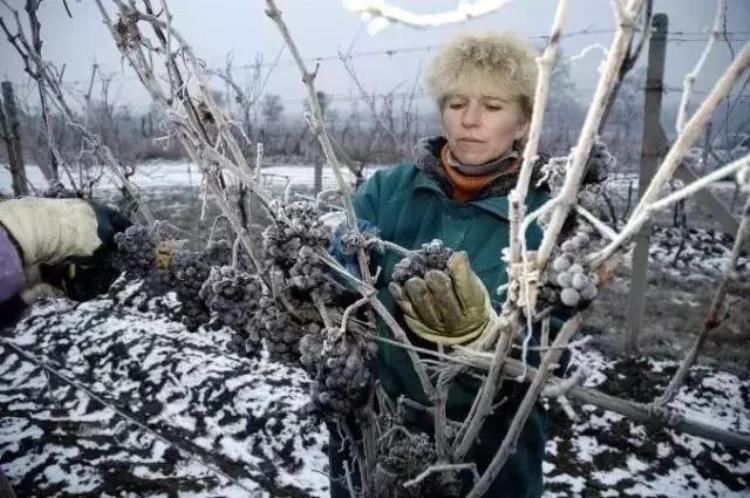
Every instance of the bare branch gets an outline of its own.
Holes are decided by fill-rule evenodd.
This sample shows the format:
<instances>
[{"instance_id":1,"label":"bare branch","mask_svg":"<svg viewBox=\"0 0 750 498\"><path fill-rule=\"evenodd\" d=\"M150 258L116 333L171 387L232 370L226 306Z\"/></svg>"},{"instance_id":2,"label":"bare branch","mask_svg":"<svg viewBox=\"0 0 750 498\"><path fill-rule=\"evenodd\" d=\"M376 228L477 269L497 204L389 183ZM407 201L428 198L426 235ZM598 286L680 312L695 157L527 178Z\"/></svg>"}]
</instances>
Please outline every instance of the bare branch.
<instances>
[{"instance_id":1,"label":"bare branch","mask_svg":"<svg viewBox=\"0 0 750 498\"><path fill-rule=\"evenodd\" d=\"M419 14L386 4L381 0L344 0L344 7L350 10L359 12L364 15L377 17L392 22L418 28L433 27L462 22L472 19L488 15L503 8L508 4L510 0L478 0L472 3L468 2L460 2L456 10L445 12L429 14Z\"/></svg>"},{"instance_id":2,"label":"bare branch","mask_svg":"<svg viewBox=\"0 0 750 498\"><path fill-rule=\"evenodd\" d=\"M558 334L550 350L545 355L513 418L501 445L485 472L466 498L480 497L484 495L513 451L523 428L547 380L552 373L553 364L557 363L562 353L562 347L566 346L572 336L579 328L581 321L580 315L577 314L566 322Z\"/></svg>"},{"instance_id":3,"label":"bare branch","mask_svg":"<svg viewBox=\"0 0 750 498\"><path fill-rule=\"evenodd\" d=\"M576 202L577 194L585 172L587 162L600 122L604 115L609 96L613 90L616 78L633 36L634 24L643 4L643 0L630 0L625 8L623 23L618 25L610 50L582 129L568 166L564 184L558 197L558 201L537 254L537 265L539 269L544 269L571 208Z\"/></svg>"},{"instance_id":4,"label":"bare branch","mask_svg":"<svg viewBox=\"0 0 750 498\"><path fill-rule=\"evenodd\" d=\"M719 314L724 302L730 281L733 279L738 261L743 245L750 235L750 195L744 207L742 219L733 246L731 254L725 268L722 280L715 294L704 322L703 327L690 351L681 364L663 393L653 404L660 406L665 406L674 398L685 379L691 366L695 361L710 331L717 327L721 322Z\"/></svg>"},{"instance_id":5,"label":"bare branch","mask_svg":"<svg viewBox=\"0 0 750 498\"><path fill-rule=\"evenodd\" d=\"M474 478L475 482L480 478L475 463L462 463L460 464L438 464L430 466L414 478L404 482L403 487L405 488L409 488L417 485L434 473L451 472L456 472L462 470L471 470Z\"/></svg>"},{"instance_id":6,"label":"bare branch","mask_svg":"<svg viewBox=\"0 0 750 498\"><path fill-rule=\"evenodd\" d=\"M694 68L684 76L683 83L683 90L678 110L676 125L676 131L680 134L683 130L688 118L689 105L692 94L693 86L709 55L714 45L719 39L722 34L722 29L723 21L726 10L726 0L717 0L717 7L713 25L709 39Z\"/></svg>"},{"instance_id":7,"label":"bare branch","mask_svg":"<svg viewBox=\"0 0 750 498\"><path fill-rule=\"evenodd\" d=\"M634 210L629 221L615 240L611 241L605 248L590 256L589 260L594 267L599 266L642 227L648 219L649 207L656 199L664 185L671 179L676 169L680 164L687 150L697 138L714 110L727 95L733 85L750 65L750 42L741 51L722 77L718 81L699 109L693 116L687 124L672 146Z\"/></svg>"}]
</instances>

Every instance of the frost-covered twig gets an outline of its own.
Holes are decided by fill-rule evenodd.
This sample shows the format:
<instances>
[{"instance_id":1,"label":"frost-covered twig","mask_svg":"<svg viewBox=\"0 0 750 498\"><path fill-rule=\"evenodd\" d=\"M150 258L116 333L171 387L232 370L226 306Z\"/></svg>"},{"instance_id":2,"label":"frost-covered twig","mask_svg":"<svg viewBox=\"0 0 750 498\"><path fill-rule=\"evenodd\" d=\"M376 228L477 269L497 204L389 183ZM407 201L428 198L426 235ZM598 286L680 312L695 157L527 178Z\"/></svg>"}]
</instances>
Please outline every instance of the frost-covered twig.
<instances>
[{"instance_id":1,"label":"frost-covered twig","mask_svg":"<svg viewBox=\"0 0 750 498\"><path fill-rule=\"evenodd\" d=\"M568 0L560 0L556 12L548 43L542 55L537 58L539 73L535 90L534 104L529 129L529 136L523 152L523 161L516 186L510 193L510 263L508 267L510 271L509 281L518 293L523 293L523 299L527 321L526 327L527 335L524 341L524 358L533 327L531 322L535 301L531 296L536 292L529 274L530 270L526 248L526 232L522 225L525 213L525 204L534 165L537 159L538 147L549 90L550 77L557 54L568 9ZM509 292L505 303L508 304L513 293ZM484 418L485 414L478 410L477 416Z\"/></svg>"},{"instance_id":2,"label":"frost-covered twig","mask_svg":"<svg viewBox=\"0 0 750 498\"><path fill-rule=\"evenodd\" d=\"M714 45L718 40L722 33L722 27L726 10L726 0L717 0L717 8L709 39L694 68L684 76L683 83L683 90L680 103L678 109L676 124L676 129L677 133L681 133L685 126L688 116L690 100L692 96L693 86L700 72L703 68Z\"/></svg>"},{"instance_id":3,"label":"frost-covered twig","mask_svg":"<svg viewBox=\"0 0 750 498\"><path fill-rule=\"evenodd\" d=\"M194 163L199 166L204 177L204 183L214 195L217 203L250 256L261 277L269 283L260 264L254 256L252 243L247 228L234 207L229 204L225 189L225 173L230 175L252 191L273 217L275 212L270 203L271 196L259 186L230 129L229 124L214 100L203 65L172 22L172 17L163 3L160 15L154 14L149 0L143 0L145 12L137 10L134 3L128 4L120 0L113 0L119 11L117 24L112 21L101 0L97 0L97 6L119 49L136 73L156 104L169 116L173 131ZM164 64L169 76L166 82L167 87L157 79L153 58L143 51L154 50L138 27L138 22L145 22L153 29L164 57ZM197 86L200 98L191 97L189 90L191 83ZM166 16L166 20L159 19L161 15Z\"/></svg>"},{"instance_id":4,"label":"frost-covered twig","mask_svg":"<svg viewBox=\"0 0 750 498\"><path fill-rule=\"evenodd\" d=\"M27 72L36 80L40 90L40 96L48 146L54 162L63 168L67 175L72 187L76 189L76 183L70 170L69 165L65 162L54 141L49 114L46 102L48 97L64 117L68 125L77 129L88 143L92 146L97 157L101 162L109 167L110 171L114 174L136 204L145 221L149 224L153 224L154 217L137 189L128 179L123 172L123 168L110 149L102 141L100 136L88 129L68 104L65 94L62 89L61 76L54 74L50 64L42 59L38 44L32 44L26 37L18 13L6 1L2 2L12 13L16 19L17 31L13 34L0 16L0 26L16 50L23 59Z\"/></svg>"},{"instance_id":5,"label":"frost-covered twig","mask_svg":"<svg viewBox=\"0 0 750 498\"><path fill-rule=\"evenodd\" d=\"M581 404L589 404L618 413L634 421L654 425L660 425L706 439L741 448L750 449L750 435L742 434L707 424L700 420L689 416L667 410L660 411L661 417L656 419L652 405L630 401L606 394L596 389L577 386L572 386L566 395L569 399ZM492 354L470 350L466 348L456 347L455 361L459 362L470 363L476 368L488 370L492 361ZM515 378L526 369L526 380L532 381L538 370L530 366L525 366L518 360L511 358L507 358L504 367L504 375ZM564 381L564 378L550 377L548 384L553 387Z\"/></svg>"},{"instance_id":6,"label":"frost-covered twig","mask_svg":"<svg viewBox=\"0 0 750 498\"><path fill-rule=\"evenodd\" d=\"M617 233L605 223L589 211L582 206L578 205L576 207L576 212L588 221L598 231L606 238L610 240L615 240Z\"/></svg>"},{"instance_id":7,"label":"frost-covered twig","mask_svg":"<svg viewBox=\"0 0 750 498\"><path fill-rule=\"evenodd\" d=\"M750 65L750 43L747 43L736 58L716 84L701 106L689 121L670 149L634 210L628 222L615 239L602 249L588 258L590 262L595 268L603 263L628 240L635 235L649 218L649 206L655 202L660 191L672 177L688 149L698 136L713 112L723 99L727 96L733 85Z\"/></svg>"},{"instance_id":8,"label":"frost-covered twig","mask_svg":"<svg viewBox=\"0 0 750 498\"><path fill-rule=\"evenodd\" d=\"M574 385L566 392L566 397L580 404L588 404L623 415L637 422L660 425L696 436L737 447L750 449L750 435L736 433L728 430L710 425L686 415L667 411L664 419L654 419L651 405L635 402L606 394L596 389ZM447 354L428 349L406 344L371 333L362 333L365 337L413 352L441 359L442 361L486 371L491 369L493 354L455 345L453 354ZM506 358L501 369L504 376L514 379L525 374L525 380L532 381L538 370L513 358ZM551 376L546 383L551 390L560 384L565 383L567 379Z\"/></svg>"},{"instance_id":9,"label":"frost-covered twig","mask_svg":"<svg viewBox=\"0 0 750 498\"><path fill-rule=\"evenodd\" d=\"M341 323L339 329L339 336L343 336L346 331L349 317L352 313L364 305L367 304L372 296L372 291L370 294L363 297L350 305L345 309L341 319Z\"/></svg>"},{"instance_id":10,"label":"frost-covered twig","mask_svg":"<svg viewBox=\"0 0 750 498\"><path fill-rule=\"evenodd\" d=\"M499 322L496 326L501 332L496 344L488 374L480 390L476 395L479 399L475 401L477 405L474 414L470 412L465 422L467 427L463 437L455 446L454 455L454 461L462 461L473 445L491 409L492 404L501 382L501 374L514 337L510 327L517 321L518 312L514 311L510 316L501 315Z\"/></svg>"},{"instance_id":11,"label":"frost-covered twig","mask_svg":"<svg viewBox=\"0 0 750 498\"><path fill-rule=\"evenodd\" d=\"M394 147L398 148L402 155L407 151L401 150L401 143L390 126L385 122L378 112L376 106L376 101L375 97L368 94L358 77L350 61L350 58L340 52L339 58L344 68L351 78L369 109L372 116L375 121L376 126L374 131L382 130L389 136L393 143Z\"/></svg>"},{"instance_id":12,"label":"frost-covered twig","mask_svg":"<svg viewBox=\"0 0 750 498\"><path fill-rule=\"evenodd\" d=\"M585 378L585 369L578 369L572 375L556 385L549 385L544 388L541 393L541 397L548 398L557 398L565 396L573 387L581 384Z\"/></svg>"},{"instance_id":13,"label":"frost-covered twig","mask_svg":"<svg viewBox=\"0 0 750 498\"><path fill-rule=\"evenodd\" d=\"M738 172L744 168L750 166L750 153L728 164L715 170L709 174L673 192L667 196L649 205L647 210L654 212L666 208L675 203L688 198L700 190L706 188L711 184L723 179Z\"/></svg>"},{"instance_id":14,"label":"frost-covered twig","mask_svg":"<svg viewBox=\"0 0 750 498\"><path fill-rule=\"evenodd\" d=\"M266 0L267 9L266 13L276 24L302 75L302 80L306 87L318 138L320 142L327 161L332 168L342 196L347 216L348 230L355 235L359 233L356 217L351 198L351 189L344 178L341 164L337 158L330 138L325 125L323 114L314 84L316 73L310 73L307 69L296 45L276 5L274 0ZM370 303L378 314L389 327L399 341L409 344L410 342L406 334L398 324L384 305L378 300L377 296L370 297ZM432 397L434 393L434 388L424 367L416 355L409 355L424 392L428 397ZM360 272L364 282L369 289L372 285L372 277L369 272L367 260L363 248L358 248L357 255Z\"/></svg>"},{"instance_id":15,"label":"frost-covered twig","mask_svg":"<svg viewBox=\"0 0 750 498\"><path fill-rule=\"evenodd\" d=\"M581 60L585 58L591 51L597 50L601 52L603 58L606 58L608 52L607 48L602 45L598 43L596 43L585 47L577 54L570 56L570 62L576 63Z\"/></svg>"},{"instance_id":16,"label":"frost-covered twig","mask_svg":"<svg viewBox=\"0 0 750 498\"><path fill-rule=\"evenodd\" d=\"M464 470L471 470L475 482L480 478L475 463L461 463L459 464L436 464L430 466L414 478L404 482L403 487L408 488L415 486L423 481L428 477L434 473L453 472Z\"/></svg>"},{"instance_id":17,"label":"frost-covered twig","mask_svg":"<svg viewBox=\"0 0 750 498\"><path fill-rule=\"evenodd\" d=\"M302 75L302 79L306 88L318 139L328 162L332 169L343 198L349 223L356 231L356 218L351 201L351 188L343 176L342 165L337 158L329 135L326 129L322 109L314 83L316 72L309 72L296 45L293 40L289 31L274 0L266 0L267 7L266 14L276 24Z\"/></svg>"},{"instance_id":18,"label":"frost-covered twig","mask_svg":"<svg viewBox=\"0 0 750 498\"><path fill-rule=\"evenodd\" d=\"M658 406L665 406L674 398L685 379L691 366L695 361L710 331L717 327L722 321L720 315L727 292L729 284L734 277L738 260L743 246L750 236L750 195L744 207L742 217L728 262L726 264L722 280L715 294L703 323L703 327L688 354L678 368L664 392L654 403Z\"/></svg>"},{"instance_id":19,"label":"frost-covered twig","mask_svg":"<svg viewBox=\"0 0 750 498\"><path fill-rule=\"evenodd\" d=\"M618 25L594 95L576 145L569 161L564 184L557 198L557 203L537 254L537 265L540 270L544 270L570 210L577 203L577 195L586 170L586 164L598 130L599 125L604 115L609 97L612 92L621 66L633 36L636 20L640 12L644 0L629 0L624 10L622 22Z\"/></svg>"},{"instance_id":20,"label":"frost-covered twig","mask_svg":"<svg viewBox=\"0 0 750 498\"><path fill-rule=\"evenodd\" d=\"M523 153L523 161L516 186L514 190L520 210L524 208L526 198L529 188L534 165L537 159L538 148L549 91L550 77L557 55L568 8L568 0L559 0L555 18L548 43L542 55L537 58L539 73L535 90L534 103L528 137ZM515 237L511 235L511 263L521 263L521 248L520 237L525 237L523 233L519 231ZM522 213L520 218L524 218Z\"/></svg>"},{"instance_id":21,"label":"frost-covered twig","mask_svg":"<svg viewBox=\"0 0 750 498\"><path fill-rule=\"evenodd\" d=\"M579 328L581 321L580 314L576 314L566 322L558 334L551 348L545 355L513 418L500 447L497 451L488 467L474 487L467 496L467 498L483 497L507 460L514 450L519 436L547 380L552 373L553 365L557 363L563 351L562 347L566 346L571 337Z\"/></svg>"},{"instance_id":22,"label":"frost-covered twig","mask_svg":"<svg viewBox=\"0 0 750 498\"><path fill-rule=\"evenodd\" d=\"M419 14L405 10L401 8L386 4L383 0L343 0L344 8L361 13L368 18L372 16L391 22L402 24L417 28L433 27L462 22L487 15L502 9L508 4L510 0L477 0L473 2L461 1L455 10L445 12L425 14Z\"/></svg>"}]
</instances>

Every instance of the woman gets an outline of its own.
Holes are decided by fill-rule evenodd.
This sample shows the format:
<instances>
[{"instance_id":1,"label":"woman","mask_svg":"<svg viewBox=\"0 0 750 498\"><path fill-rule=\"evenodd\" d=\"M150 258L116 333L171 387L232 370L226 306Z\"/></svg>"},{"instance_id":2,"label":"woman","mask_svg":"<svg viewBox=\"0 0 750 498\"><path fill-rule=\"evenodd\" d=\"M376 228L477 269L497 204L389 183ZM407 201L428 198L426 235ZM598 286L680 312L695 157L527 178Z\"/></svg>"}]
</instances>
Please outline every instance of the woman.
<instances>
[{"instance_id":1,"label":"woman","mask_svg":"<svg viewBox=\"0 0 750 498\"><path fill-rule=\"evenodd\" d=\"M508 279L501 253L509 245L508 194L517 181L523 147L529 129L537 74L534 48L526 39L508 32L460 36L442 48L431 63L427 79L430 94L438 106L445 136L428 139L418 145L414 162L377 172L359 189L353 201L358 218L378 228L381 238L411 249L435 239L458 252L451 259L447 273L454 285L445 284L445 277L412 279L402 287L389 284L389 276L401 256L388 250L376 263L383 269L378 284L379 298L393 310L402 310L412 341L421 346L434 348L436 343L449 344L466 343L486 333L504 296L496 292ZM542 463L544 455L546 418L543 408L537 403L520 437L516 448L486 496L537 497L542 495ZM524 392L518 383L506 382L499 396L508 399L489 417L466 460L475 462L483 473L501 442ZM379 377L384 388L394 400L403 395L422 403L427 402L404 350L381 344ZM449 392L447 416L458 421L464 420L479 385L474 379L457 378ZM334 434L331 446L332 476L341 476L341 454ZM547 191L532 188L528 196L528 209L533 209L547 200ZM431 431L423 413L404 422L412 428ZM541 241L541 231L535 226L527 234L528 249L535 249ZM348 496L345 488L332 479L332 496ZM461 280L474 283L478 290L454 284ZM469 479L465 479L463 493L472 487ZM461 313L468 301L472 312ZM381 333L388 333L381 323Z\"/></svg>"}]
</instances>

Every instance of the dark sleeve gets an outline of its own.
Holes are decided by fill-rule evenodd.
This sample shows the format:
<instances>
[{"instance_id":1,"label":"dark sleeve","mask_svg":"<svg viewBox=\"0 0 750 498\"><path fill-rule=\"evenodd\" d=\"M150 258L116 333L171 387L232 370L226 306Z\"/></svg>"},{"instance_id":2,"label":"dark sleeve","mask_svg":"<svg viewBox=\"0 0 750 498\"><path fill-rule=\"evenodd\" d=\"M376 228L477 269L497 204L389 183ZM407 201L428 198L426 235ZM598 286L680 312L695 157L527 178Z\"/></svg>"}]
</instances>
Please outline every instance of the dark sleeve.
<instances>
[{"instance_id":1,"label":"dark sleeve","mask_svg":"<svg viewBox=\"0 0 750 498\"><path fill-rule=\"evenodd\" d=\"M0 329L8 327L14 326L21 317L24 311L27 307L27 304L22 299L20 294L16 294L8 299L0 303Z\"/></svg>"},{"instance_id":2,"label":"dark sleeve","mask_svg":"<svg viewBox=\"0 0 750 498\"><path fill-rule=\"evenodd\" d=\"M359 231L366 237L371 236L379 237L379 230L377 226L377 208L380 176L377 172L358 188L352 199ZM330 254L354 276L361 278L357 256L352 254L346 254L343 248L342 238L347 228L346 222L342 222L333 232L331 240Z\"/></svg>"}]
</instances>

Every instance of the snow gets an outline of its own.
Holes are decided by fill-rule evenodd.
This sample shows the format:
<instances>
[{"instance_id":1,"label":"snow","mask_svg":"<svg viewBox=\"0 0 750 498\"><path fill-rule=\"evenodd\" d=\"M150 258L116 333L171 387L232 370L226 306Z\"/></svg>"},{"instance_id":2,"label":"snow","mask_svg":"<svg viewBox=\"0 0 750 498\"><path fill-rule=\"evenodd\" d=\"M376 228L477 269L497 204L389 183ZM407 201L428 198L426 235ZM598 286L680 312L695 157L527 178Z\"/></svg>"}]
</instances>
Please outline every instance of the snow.
<instances>
[{"instance_id":1,"label":"snow","mask_svg":"<svg viewBox=\"0 0 750 498\"><path fill-rule=\"evenodd\" d=\"M197 166L189 162L160 160L145 162L137 165L135 174L129 179L132 183L142 189L187 188L200 188L201 176ZM292 164L271 165L262 167L262 182L268 189L283 189L290 182L296 185L312 186L314 182L314 166L309 164ZM26 171L29 182L36 187L43 190L48 185L40 169L34 165L26 165ZM336 181L331 167L323 167L322 184L324 190L336 187ZM12 191L12 179L8 169L0 166L0 190L7 191ZM117 188L119 181L107 172L101 184L102 191L110 191ZM351 172L344 171L345 178L352 180ZM65 177L61 180L64 185L69 187L69 180Z\"/></svg>"},{"instance_id":2,"label":"snow","mask_svg":"<svg viewBox=\"0 0 750 498\"><path fill-rule=\"evenodd\" d=\"M327 458L322 450L328 438L324 429L299 415L306 400L307 381L300 370L260 360L242 358L216 346L229 343L228 332L191 334L182 325L157 318L153 313L130 310L120 313L111 301L105 299L81 305L56 303L54 309L65 309L64 313L52 313L42 327L33 318L18 326L12 340L37 358L45 358L49 364L149 426L155 433L146 432L92 399L84 392L55 383L50 394L61 407L48 406L47 385L39 369L0 345L0 364L11 374L0 379L0 397L7 397L21 389L33 403L20 413L4 401L0 410L11 413L0 425L0 461L6 474L15 482L31 472L39 476L32 483L37 492L63 485L67 493L89 492L101 496L113 493L112 471L120 478L153 480L165 476L188 481L187 490L203 489L202 495L248 496L248 489L261 496L271 488L295 489L307 496L327 496L328 483L325 473ZM214 470L222 465L241 470L234 483ZM187 453L156 438L156 434L189 446ZM75 464L87 468L85 477L77 478ZM62 438L62 446L38 444L52 439ZM45 315L50 308L48 302L34 311ZM33 446L26 454L17 454L23 444ZM268 468L276 468L276 475L268 475Z\"/></svg>"},{"instance_id":3,"label":"snow","mask_svg":"<svg viewBox=\"0 0 750 498\"><path fill-rule=\"evenodd\" d=\"M310 381L301 369L271 362L267 357L241 358L230 348L231 336L228 330L189 332L180 324L165 319L155 309L170 305L169 298L159 304L150 301L145 309L123 308L116 299L103 298L80 305L62 299L40 302L17 328L3 332L3 338L47 363L149 428L145 430L83 392L54 379L49 384L40 369L0 342L0 465L22 494L45 495L59 493L133 497L132 486L144 486L138 496L166 496L158 483L168 481L179 490L178 496L328 496L326 443L329 437L324 426L309 417L304 410ZM687 434L644 426L590 405L574 406L580 421L572 422L556 402L549 402L551 424L544 465L545 498L596 495L613 497L652 496L683 498L690 496L750 496L750 451L732 450ZM750 433L749 409L745 401L750 381L740 376L697 365L670 407L714 426ZM634 370L621 369L622 362L583 345L573 360L587 368L586 386L600 388L634 375ZM667 380L676 362L644 358L635 363L635 375L660 375Z\"/></svg>"}]
</instances>

